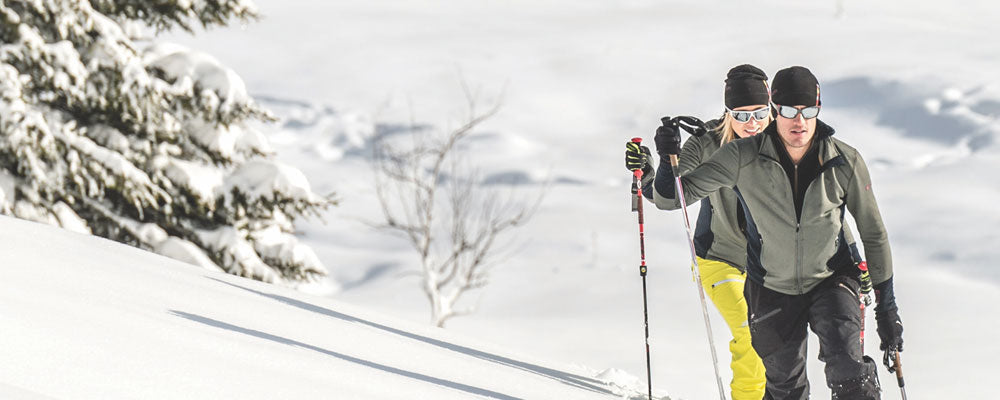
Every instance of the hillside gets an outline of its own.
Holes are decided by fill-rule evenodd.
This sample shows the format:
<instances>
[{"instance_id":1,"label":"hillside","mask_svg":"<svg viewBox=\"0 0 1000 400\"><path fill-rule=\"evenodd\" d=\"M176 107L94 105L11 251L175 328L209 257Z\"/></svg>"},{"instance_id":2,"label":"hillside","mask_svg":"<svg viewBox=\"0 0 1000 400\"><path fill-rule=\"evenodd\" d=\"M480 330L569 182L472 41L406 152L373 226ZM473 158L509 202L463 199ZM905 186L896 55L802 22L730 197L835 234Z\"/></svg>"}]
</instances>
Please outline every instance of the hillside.
<instances>
[{"instance_id":1,"label":"hillside","mask_svg":"<svg viewBox=\"0 0 1000 400\"><path fill-rule=\"evenodd\" d=\"M203 398L208 399L394 399L545 398L608 399L627 392L596 378L594 371L539 359L417 323L406 322L333 300L197 268L120 244L17 219L0 216L0 242L3 246L0 288L0 323L4 348L0 352L0 397L7 399L101 399L124 398L159 399Z\"/></svg>"}]
</instances>

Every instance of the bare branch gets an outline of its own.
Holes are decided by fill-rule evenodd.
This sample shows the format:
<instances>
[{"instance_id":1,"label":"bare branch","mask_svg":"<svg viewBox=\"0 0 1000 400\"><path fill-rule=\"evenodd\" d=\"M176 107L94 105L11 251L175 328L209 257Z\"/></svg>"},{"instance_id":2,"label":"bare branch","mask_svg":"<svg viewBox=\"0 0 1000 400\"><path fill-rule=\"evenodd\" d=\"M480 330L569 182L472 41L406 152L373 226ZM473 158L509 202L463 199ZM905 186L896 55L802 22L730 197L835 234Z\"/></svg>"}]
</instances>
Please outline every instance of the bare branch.
<instances>
[{"instance_id":1,"label":"bare branch","mask_svg":"<svg viewBox=\"0 0 1000 400\"><path fill-rule=\"evenodd\" d=\"M456 310L455 305L465 293L488 285L488 265L499 237L528 221L537 206L525 206L511 195L500 195L495 188L482 185L478 174L466 164L459 150L461 141L473 133L477 127L497 113L501 105L499 101L492 105L483 113L478 113L477 94L463 79L461 84L469 114L461 127L448 131L439 141L411 120L410 143L390 142L379 136L374 142L373 162L375 173L376 193L386 223L378 225L383 229L404 234L418 254L423 278L421 284L431 306L432 321L439 326L454 316L470 313L475 309Z\"/></svg>"}]
</instances>

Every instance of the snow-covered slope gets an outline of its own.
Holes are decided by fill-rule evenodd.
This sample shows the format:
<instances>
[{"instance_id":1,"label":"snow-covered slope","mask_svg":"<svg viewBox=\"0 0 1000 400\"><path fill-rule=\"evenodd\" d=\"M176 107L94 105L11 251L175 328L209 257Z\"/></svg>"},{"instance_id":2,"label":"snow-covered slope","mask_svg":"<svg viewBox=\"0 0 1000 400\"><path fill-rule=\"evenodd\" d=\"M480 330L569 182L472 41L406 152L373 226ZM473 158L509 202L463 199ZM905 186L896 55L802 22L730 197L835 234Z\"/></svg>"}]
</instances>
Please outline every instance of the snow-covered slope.
<instances>
[{"instance_id":1,"label":"snow-covered slope","mask_svg":"<svg viewBox=\"0 0 1000 400\"><path fill-rule=\"evenodd\" d=\"M981 0L952 3L926 0L830 1L765 0L753 2L686 0L569 1L564 0L458 1L454 0L316 1L259 0L263 21L176 39L213 54L242 74L250 91L284 120L268 134L283 161L303 169L318 193L336 190L342 203L328 214L328 224L303 225L302 240L312 246L343 287L336 299L417 321L428 320L428 308L412 273L416 260L403 240L373 231L361 221L379 218L365 155L365 141L378 124L389 130L411 121L445 128L465 108L458 83L461 76L488 99L505 92L503 109L470 139L469 152L485 173L515 178L527 193L548 177L554 182L534 221L519 234L521 251L495 270L493 283L468 301L479 305L479 313L450 321L449 329L546 357L576 362L597 369L617 367L639 377L645 374L636 218L628 209L629 174L622 168L622 144L633 136L651 137L660 116L683 113L712 118L721 112L722 79L731 66L752 62L771 74L789 65L809 66L823 83L824 119L868 160L895 257L897 290L905 331L909 396L932 398L991 398L988 386L1000 349L993 338L1000 327L993 310L1000 299L1000 214L995 204L1000 195L998 129L1000 89L992 71L1000 70L999 24L1000 2ZM716 397L696 293L689 277L681 217L676 213L646 211L654 387L668 387L676 397L700 399ZM829 397L812 342L809 368L813 397ZM712 320L720 354L726 354L727 333L720 319ZM893 382L881 368L887 398L898 398ZM878 354L874 330L868 335L868 354Z\"/></svg>"},{"instance_id":2,"label":"snow-covered slope","mask_svg":"<svg viewBox=\"0 0 1000 400\"><path fill-rule=\"evenodd\" d=\"M0 266L3 278L0 282L0 398L9 399L406 399L533 398L591 399L618 398L629 391L606 383L622 381L622 376L608 371L600 380L594 371L547 361L499 348L439 329L390 318L340 302L198 268L120 244L17 219L0 216Z\"/></svg>"}]
</instances>

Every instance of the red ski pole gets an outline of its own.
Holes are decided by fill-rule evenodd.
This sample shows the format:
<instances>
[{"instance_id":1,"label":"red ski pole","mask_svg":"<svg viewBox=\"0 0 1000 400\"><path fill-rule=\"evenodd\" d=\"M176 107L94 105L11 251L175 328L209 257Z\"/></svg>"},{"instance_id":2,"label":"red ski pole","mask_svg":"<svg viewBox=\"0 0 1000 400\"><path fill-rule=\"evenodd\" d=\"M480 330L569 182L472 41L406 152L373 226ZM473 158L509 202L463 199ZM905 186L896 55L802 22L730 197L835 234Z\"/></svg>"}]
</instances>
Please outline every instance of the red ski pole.
<instances>
[{"instance_id":1,"label":"red ski pole","mask_svg":"<svg viewBox=\"0 0 1000 400\"><path fill-rule=\"evenodd\" d=\"M858 268L861 273L860 278L861 282L861 286L859 295L861 316L860 335L861 351L863 355L865 351L864 345L865 341L865 313L866 309L871 303L871 297L869 294L872 289L872 285L866 261L862 261L858 263Z\"/></svg>"},{"instance_id":2,"label":"red ski pole","mask_svg":"<svg viewBox=\"0 0 1000 400\"><path fill-rule=\"evenodd\" d=\"M640 257L641 261L639 269L642 278L643 296L645 339L646 363L647 371L647 382L649 399L652 400L651 368L649 338L648 308L646 282L647 268L645 259L644 240L644 222L641 183L643 173L641 168L633 171L633 179L631 188L632 198L632 211L638 213L639 238L640 248ZM642 139L637 137L632 139L632 143L641 144Z\"/></svg>"}]
</instances>

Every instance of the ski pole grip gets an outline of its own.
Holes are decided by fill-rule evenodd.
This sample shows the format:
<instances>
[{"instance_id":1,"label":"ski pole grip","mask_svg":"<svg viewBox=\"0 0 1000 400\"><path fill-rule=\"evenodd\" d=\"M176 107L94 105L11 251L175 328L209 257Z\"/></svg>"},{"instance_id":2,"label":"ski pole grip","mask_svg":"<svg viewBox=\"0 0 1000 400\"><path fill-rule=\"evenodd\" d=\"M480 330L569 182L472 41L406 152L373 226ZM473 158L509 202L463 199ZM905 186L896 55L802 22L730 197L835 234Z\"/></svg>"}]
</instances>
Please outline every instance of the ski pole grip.
<instances>
[{"instance_id":1,"label":"ski pole grip","mask_svg":"<svg viewBox=\"0 0 1000 400\"><path fill-rule=\"evenodd\" d=\"M674 154L669 154L670 163L674 177L678 177L678 167L679 163L678 159L678 155Z\"/></svg>"},{"instance_id":2,"label":"ski pole grip","mask_svg":"<svg viewBox=\"0 0 1000 400\"><path fill-rule=\"evenodd\" d=\"M641 180L643 175L642 169L637 169L633 171L633 175L636 180ZM633 137L631 140L632 143L641 144L643 138L639 137Z\"/></svg>"}]
</instances>

